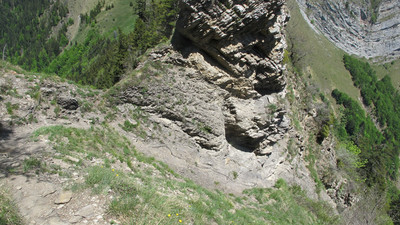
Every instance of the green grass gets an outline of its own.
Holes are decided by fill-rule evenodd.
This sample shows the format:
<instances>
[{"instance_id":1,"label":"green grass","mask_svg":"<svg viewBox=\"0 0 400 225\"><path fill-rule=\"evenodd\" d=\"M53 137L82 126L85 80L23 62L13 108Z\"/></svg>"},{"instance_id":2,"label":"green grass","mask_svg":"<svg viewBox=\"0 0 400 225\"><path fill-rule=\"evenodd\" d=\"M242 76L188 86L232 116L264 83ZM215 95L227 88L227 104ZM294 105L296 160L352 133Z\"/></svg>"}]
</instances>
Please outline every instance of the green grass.
<instances>
[{"instance_id":1,"label":"green grass","mask_svg":"<svg viewBox=\"0 0 400 225\"><path fill-rule=\"evenodd\" d=\"M21 215L20 215L17 207L13 201L11 200L10 195L7 190L3 187L0 187L0 225L20 225L24 224Z\"/></svg>"},{"instance_id":2,"label":"green grass","mask_svg":"<svg viewBox=\"0 0 400 225\"><path fill-rule=\"evenodd\" d=\"M211 222L219 224L334 224L338 222L338 218L330 215L332 209L323 203L310 200L299 187L290 187L282 180L278 181L277 188L263 189L253 189L245 191L243 197L228 195L219 191L211 191L194 184L191 180L171 179L164 177L153 177L145 172L125 173L105 167L96 166L90 169L85 183L97 193L103 193L111 189L114 197L109 206L109 213L116 216L126 224L176 224L180 219L185 224L207 224Z\"/></svg>"},{"instance_id":3,"label":"green grass","mask_svg":"<svg viewBox=\"0 0 400 225\"><path fill-rule=\"evenodd\" d=\"M5 103L7 112L9 115L14 115L14 110L18 110L19 109L19 105L17 104L11 104L11 102L7 102Z\"/></svg>"},{"instance_id":4,"label":"green grass","mask_svg":"<svg viewBox=\"0 0 400 225\"><path fill-rule=\"evenodd\" d=\"M26 158L28 159L24 159L23 164L23 169L24 173L28 173L26 172L33 170L37 173L45 171L46 164L42 163L40 159L34 158Z\"/></svg>"},{"instance_id":5,"label":"green grass","mask_svg":"<svg viewBox=\"0 0 400 225\"><path fill-rule=\"evenodd\" d=\"M305 21L301 15L296 2L293 0L289 0L288 5L290 10L291 18L287 26L287 37L289 44L289 50L292 54L292 59L295 66L301 70L300 73L304 76L310 76L324 93L326 93L330 96L331 91L336 88L346 93L356 100L359 96L359 90L354 86L349 73L344 66L342 60L344 53L343 51L337 48L326 38L324 36L313 31Z\"/></svg>"},{"instance_id":6,"label":"green grass","mask_svg":"<svg viewBox=\"0 0 400 225\"><path fill-rule=\"evenodd\" d=\"M400 59L398 59L391 62L383 64L373 64L371 63L372 68L376 71L379 78L383 78L385 75L389 75L392 81L393 86L397 89L399 90L400 88Z\"/></svg>"},{"instance_id":7,"label":"green grass","mask_svg":"<svg viewBox=\"0 0 400 225\"><path fill-rule=\"evenodd\" d=\"M109 5L114 4L114 8L106 11L105 8L102 11L96 18L97 22L95 26L100 32L100 34L113 36L113 31L121 28L124 33L128 33L134 30L134 27L137 16L135 15L134 8L130 6L130 2L136 2L131 0L119 0L117 1L107 0L105 5ZM76 36L73 38L73 42L83 42L88 32L91 28L90 24L88 25L80 26ZM92 8L89 6L93 7L98 1L92 1L87 3L88 13ZM77 3L78 5L83 3ZM76 9L77 11L80 9Z\"/></svg>"},{"instance_id":8,"label":"green grass","mask_svg":"<svg viewBox=\"0 0 400 225\"><path fill-rule=\"evenodd\" d=\"M42 128L34 132L33 138L37 139L40 135L47 136L57 151L62 154L86 153L90 159L95 158L103 158L103 164L83 168L87 173L84 184L79 184L76 188L91 188L94 194L109 194L113 196L108 208L108 213L124 224L180 224L179 219L184 224L297 224L333 224L339 219L330 215L331 209L321 203L310 200L298 187L290 187L282 179L278 182L276 188L247 190L241 197L217 191L212 191L202 187L189 180L178 175L165 164L139 153L129 141L104 124L102 127L94 127L86 130L61 126L55 126ZM125 163L132 171L123 170L118 161ZM232 173L235 178L235 172Z\"/></svg>"}]
</instances>

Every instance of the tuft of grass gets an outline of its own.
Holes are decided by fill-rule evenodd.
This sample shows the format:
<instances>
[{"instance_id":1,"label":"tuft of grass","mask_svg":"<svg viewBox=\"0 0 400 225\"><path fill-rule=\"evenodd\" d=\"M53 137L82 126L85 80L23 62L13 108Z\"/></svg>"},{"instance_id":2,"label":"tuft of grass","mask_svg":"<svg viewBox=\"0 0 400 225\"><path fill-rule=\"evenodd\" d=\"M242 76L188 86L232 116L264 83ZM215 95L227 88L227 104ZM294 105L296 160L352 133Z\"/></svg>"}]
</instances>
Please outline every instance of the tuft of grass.
<instances>
[{"instance_id":1,"label":"tuft of grass","mask_svg":"<svg viewBox=\"0 0 400 225\"><path fill-rule=\"evenodd\" d=\"M238 178L238 174L237 171L233 171L232 173L234 181L235 180Z\"/></svg>"},{"instance_id":2,"label":"tuft of grass","mask_svg":"<svg viewBox=\"0 0 400 225\"><path fill-rule=\"evenodd\" d=\"M20 225L24 224L24 223L20 214L17 207L13 201L11 200L10 195L7 190L3 187L0 187L0 224L3 225Z\"/></svg>"},{"instance_id":3,"label":"tuft of grass","mask_svg":"<svg viewBox=\"0 0 400 225\"><path fill-rule=\"evenodd\" d=\"M138 121L136 124L132 124L129 120L125 120L124 124L119 126L125 131L130 132L131 132L135 130L139 125Z\"/></svg>"},{"instance_id":4,"label":"tuft of grass","mask_svg":"<svg viewBox=\"0 0 400 225\"><path fill-rule=\"evenodd\" d=\"M34 158L26 158L28 159L24 159L23 164L23 169L24 173L26 173L32 170L34 170L37 175L40 172L46 171L45 170L46 165L39 160L40 159Z\"/></svg>"},{"instance_id":5,"label":"tuft of grass","mask_svg":"<svg viewBox=\"0 0 400 225\"><path fill-rule=\"evenodd\" d=\"M40 86L37 84L36 86L30 87L30 90L25 93L29 95L32 96L30 97L40 102L41 98Z\"/></svg>"},{"instance_id":6,"label":"tuft of grass","mask_svg":"<svg viewBox=\"0 0 400 225\"><path fill-rule=\"evenodd\" d=\"M7 102L5 103L7 112L9 115L14 115L14 110L15 110L19 109L19 105L17 104L12 104L11 102Z\"/></svg>"}]
</instances>

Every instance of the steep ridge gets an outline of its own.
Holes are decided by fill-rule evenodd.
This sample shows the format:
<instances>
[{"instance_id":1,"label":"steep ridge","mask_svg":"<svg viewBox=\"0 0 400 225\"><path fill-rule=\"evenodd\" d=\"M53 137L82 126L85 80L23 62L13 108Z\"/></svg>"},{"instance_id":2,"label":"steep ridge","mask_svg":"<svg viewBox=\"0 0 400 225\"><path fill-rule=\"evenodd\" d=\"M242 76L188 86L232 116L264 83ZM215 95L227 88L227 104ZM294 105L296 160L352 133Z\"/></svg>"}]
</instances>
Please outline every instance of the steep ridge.
<instances>
[{"instance_id":1,"label":"steep ridge","mask_svg":"<svg viewBox=\"0 0 400 225\"><path fill-rule=\"evenodd\" d=\"M173 40L173 45L155 49L132 75L127 77L109 92L113 102L124 108L136 105L149 114L149 118L162 127L163 133L154 133L156 148L148 148L148 153L169 164L176 170L204 185L223 189L230 192L239 193L244 189L252 187L270 187L279 178L284 178L290 183L300 184L311 196L315 196L315 184L311 177L301 154L295 154L291 163L286 159L290 157L287 148L289 139L296 139L285 103L285 69L282 65L283 51L286 46L283 29L288 19L287 11L283 1L205 1L200 3L192 1L181 1L182 8Z\"/></svg>"},{"instance_id":2,"label":"steep ridge","mask_svg":"<svg viewBox=\"0 0 400 225\"><path fill-rule=\"evenodd\" d=\"M303 15L303 16L316 31L322 33L337 46L348 53L368 58L377 58L377 60L389 61L400 57L400 31L399 27L400 21L400 7L397 0L383 0L374 16L369 1L349 1L335 0L323 1L297 0ZM378 14L375 20L371 19Z\"/></svg>"}]
</instances>

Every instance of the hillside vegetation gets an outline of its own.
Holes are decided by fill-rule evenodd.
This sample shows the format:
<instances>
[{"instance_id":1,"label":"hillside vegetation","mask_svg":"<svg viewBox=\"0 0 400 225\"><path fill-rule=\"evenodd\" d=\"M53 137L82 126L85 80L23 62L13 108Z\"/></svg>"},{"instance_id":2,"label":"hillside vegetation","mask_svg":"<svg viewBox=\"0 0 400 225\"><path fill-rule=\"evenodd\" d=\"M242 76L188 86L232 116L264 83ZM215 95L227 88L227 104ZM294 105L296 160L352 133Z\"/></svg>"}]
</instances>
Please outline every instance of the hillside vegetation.
<instances>
[{"instance_id":1,"label":"hillside vegetation","mask_svg":"<svg viewBox=\"0 0 400 225\"><path fill-rule=\"evenodd\" d=\"M2 52L2 58L22 66L26 69L34 71L41 71L48 66L49 62L57 56L68 43L66 35L67 28L69 24L65 19L68 13L68 8L60 0L52 1L34 0L30 1L20 0L6 0L1 2L0 7L0 34L0 45ZM57 25L58 29L54 30Z\"/></svg>"},{"instance_id":2,"label":"hillside vegetation","mask_svg":"<svg viewBox=\"0 0 400 225\"><path fill-rule=\"evenodd\" d=\"M361 190L364 185L368 188L363 192L368 193L363 199L371 199L367 196L378 192L381 199L384 199L386 206L380 206L383 214L390 215L393 222L399 221L398 214L399 191L395 185L398 179L399 157L399 139L398 135L399 127L399 108L398 80L397 61L381 65L374 64L370 65L366 60L347 55L328 41L320 34L315 34L301 16L294 1L289 1L288 4L291 9L291 20L288 25L289 53L295 72L302 76L306 75L305 80L311 78L317 86L317 90L327 93L332 96L337 104L333 104L328 110L336 115L336 121L330 123L333 128L332 132L322 125L330 124L327 122L322 124L320 132L321 137L332 135L337 138L336 151L338 155L337 167L351 178ZM344 145L348 154L347 159L339 157ZM378 221L379 216L375 216L375 223L383 223ZM352 171L351 167L355 167L356 175ZM391 78L393 78L396 85L394 86ZM320 173L320 178L324 175Z\"/></svg>"},{"instance_id":3,"label":"hillside vegetation","mask_svg":"<svg viewBox=\"0 0 400 225\"><path fill-rule=\"evenodd\" d=\"M14 75L17 68L6 63L1 63L1 79L20 79L18 85L9 84L12 91L2 89L0 93L2 103L10 103L10 116L16 120L21 128L36 127L30 136L22 139L29 145L40 145L41 152L26 156L19 166L13 168L5 166L10 177L21 175L37 179L47 180L54 176L66 181L62 187L72 191L74 196L89 191L92 199L98 196L106 198L106 219L112 224L206 224L210 223L229 224L335 224L340 222L338 217L331 214L332 209L324 202L310 199L300 187L288 185L283 179L278 180L273 188L260 188L248 189L240 195L231 194L205 188L177 174L165 164L143 154L126 136L126 132L135 132L142 126L152 126L146 115L137 115L133 117L129 111L121 115L116 114L115 108L103 105L104 101L101 91L82 86L78 88L71 84L63 83L59 79L40 74L31 74L20 69L21 74ZM91 101L89 106L82 105L79 109L81 120L91 118L87 128L82 128L80 123L75 121L72 115L57 106L52 96L40 95L41 87L65 87L78 98ZM23 221L9 195L0 186L0 199L1 205L0 222L7 224L22 224L28 221ZM37 96L34 100L37 107L32 120L19 120L19 115L24 114L23 107L27 98L20 97L18 93L23 94L23 85L38 87L29 94ZM50 117L55 124L65 120L72 121L67 125L45 126L43 119ZM124 122L115 117L126 118ZM126 122L135 119L136 123Z\"/></svg>"},{"instance_id":4,"label":"hillside vegetation","mask_svg":"<svg viewBox=\"0 0 400 225\"><path fill-rule=\"evenodd\" d=\"M69 42L66 35L69 26L76 22L71 18L67 20L68 8L63 2L57 1L53 4L42 1L19 1L9 0L0 9L4 17L2 31L6 35L0 40L0 44L5 50L4 58L29 70L56 74L61 77L69 79L81 84L90 85L100 88L107 88L119 81L123 73L136 67L139 57L149 48L168 40L172 33L178 10L177 0L161 0L148 2L142 0L133 2L122 1L117 3L107 3L103 0L98 2L89 12L80 15L80 30L85 36L80 42L76 41ZM101 23L97 23L98 17L105 17L110 13L118 15L118 22L124 19L124 23L117 23L108 24L108 20L115 20L115 18L100 18ZM133 16L126 18L122 18L125 14L120 14L122 7Z\"/></svg>"},{"instance_id":5,"label":"hillside vegetation","mask_svg":"<svg viewBox=\"0 0 400 225\"><path fill-rule=\"evenodd\" d=\"M400 122L400 95L392 81L399 62L383 65L371 65L365 60L344 54L323 36L314 32L303 19L294 0L288 2L292 17L287 27L288 48L284 54L289 74L285 98L272 98L264 113L291 117L290 141L285 149L286 159L280 162L298 166L293 160L304 160L306 173L298 176L310 176L311 186L315 186L315 200L299 187L279 178L272 188L253 188L236 195L205 188L178 174L167 165L142 153L147 149L138 149L130 138L134 137L145 142L163 132L158 122L162 120L172 126L193 122L193 128L179 138L195 139L194 132L206 136L214 131L206 122L196 122L201 104L191 98L192 109L188 109L189 103L177 98L163 100L171 96L152 90L160 89L172 95L172 90L182 88L188 79L201 80L188 63L201 63L194 58L203 56L193 54L190 62L174 69L174 64L151 61L150 50L170 41L178 14L178 0L96 1L90 10L79 15L79 25L72 18L64 1L22 0L4 0L0 6L1 31L0 46L6 60L25 69L0 61L0 98L2 114L8 120L0 123L0 132L4 126L32 129L29 137L18 138L31 145L39 144L45 153L28 155L15 166L2 165L0 169L10 175L31 176L43 180L54 175L68 181L67 189L76 194L87 191L93 195L106 198L106 217L110 223L127 224L321 224L361 223L396 224L400 221L400 192L396 186L399 174ZM7 189L0 185L0 224L20 224L24 222ZM128 101L121 103L115 96L121 96L121 89L127 90L127 97L153 95L159 105L153 106L151 101L140 106ZM73 112L60 107L65 93L68 101L78 105ZM76 35L67 36L71 26L78 26ZM166 133L158 137L159 145L165 144ZM227 182L237 179L238 173L235 169ZM178 108L182 108L184 119L177 119ZM160 115L168 103L172 112ZM166 54L175 54L173 60L180 59L171 47ZM376 9L380 1L371 1L371 8ZM171 82L162 87L156 82L164 82L168 78ZM204 73L218 71L213 67ZM60 165L50 164L57 159ZM323 197L328 198L330 203L322 201ZM272 153L266 155L254 157L269 157ZM337 203L336 210L330 207ZM161 116L152 121L151 117Z\"/></svg>"}]
</instances>

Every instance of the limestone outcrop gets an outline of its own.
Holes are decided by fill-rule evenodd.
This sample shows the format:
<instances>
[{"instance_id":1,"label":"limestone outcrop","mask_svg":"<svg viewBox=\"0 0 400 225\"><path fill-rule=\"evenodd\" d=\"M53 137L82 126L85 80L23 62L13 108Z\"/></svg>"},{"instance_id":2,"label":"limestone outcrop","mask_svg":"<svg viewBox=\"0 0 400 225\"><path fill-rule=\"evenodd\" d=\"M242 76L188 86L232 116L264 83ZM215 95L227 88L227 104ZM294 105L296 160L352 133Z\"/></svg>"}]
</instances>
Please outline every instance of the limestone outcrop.
<instances>
[{"instance_id":1,"label":"limestone outcrop","mask_svg":"<svg viewBox=\"0 0 400 225\"><path fill-rule=\"evenodd\" d=\"M300 153L292 156L286 151L289 140L295 136L285 101L285 68L282 64L283 53L286 46L283 29L289 17L283 0L232 1L218 0L199 1L181 0L181 10L172 42L172 46L159 47L148 54L145 61L140 64L132 76L125 77L109 95L124 112L135 111L133 105L148 114L148 118L160 127L146 132L161 143L157 149L152 149L150 153L169 163L172 167L207 186L215 186L214 180L223 183L224 189L235 192L251 187L271 187L279 177L293 183L301 184L314 197L314 185ZM285 160L293 156L292 162Z\"/></svg>"},{"instance_id":2,"label":"limestone outcrop","mask_svg":"<svg viewBox=\"0 0 400 225\"><path fill-rule=\"evenodd\" d=\"M257 96L282 90L285 84L282 65L283 51L286 45L283 29L288 19L283 0L268 1L264 0L254 1L220 0L197 1L193 0L181 0L181 10L176 27L178 34L188 39L196 46L203 51L231 76L225 77L217 74L214 78L210 76L208 80L228 90L235 92L236 96L244 98ZM242 91L237 92L237 86L241 86Z\"/></svg>"},{"instance_id":3,"label":"limestone outcrop","mask_svg":"<svg viewBox=\"0 0 400 225\"><path fill-rule=\"evenodd\" d=\"M323 1L297 0L304 17L315 30L322 33L337 46L348 53L368 58L375 58L379 60L388 61L400 57L400 6L397 0L382 0L378 10L376 22L372 23L372 13L369 1L364 1L360 2L356 1L331 0Z\"/></svg>"}]
</instances>

